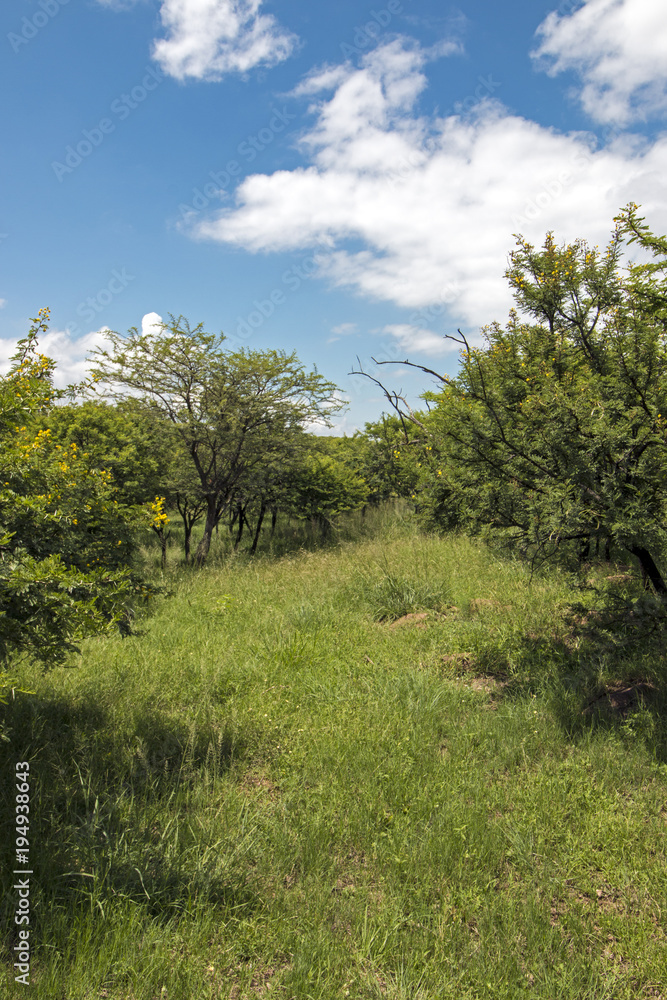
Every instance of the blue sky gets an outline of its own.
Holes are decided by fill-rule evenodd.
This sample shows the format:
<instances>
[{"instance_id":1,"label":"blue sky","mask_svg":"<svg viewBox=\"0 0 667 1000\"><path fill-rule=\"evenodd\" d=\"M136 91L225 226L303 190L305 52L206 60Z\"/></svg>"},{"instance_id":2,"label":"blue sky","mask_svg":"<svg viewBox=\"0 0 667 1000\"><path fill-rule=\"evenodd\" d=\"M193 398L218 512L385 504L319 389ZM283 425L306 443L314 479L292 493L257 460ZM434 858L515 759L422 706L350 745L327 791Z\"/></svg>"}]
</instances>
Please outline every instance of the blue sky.
<instances>
[{"instance_id":1,"label":"blue sky","mask_svg":"<svg viewBox=\"0 0 667 1000\"><path fill-rule=\"evenodd\" d=\"M655 231L667 232L667 23L662 0L596 0L469 2L451 5L424 0L380 0L376 3L231 0L7 0L1 11L2 136L0 226L0 361L5 362L39 308L50 306L53 328L43 346L58 362L62 383L82 377L87 352L111 329L121 332L180 314L228 337L228 345L294 350L338 384L350 407L335 426L349 433L386 407L375 385L347 374L359 358L371 369L371 355L394 363L405 357L453 373L458 356L444 336L460 327L473 336L491 320L504 321L511 301L503 275L515 231L537 242L551 229L560 241L582 236L597 244L606 241L618 208L637 200ZM422 374L393 363L382 368L382 377L414 399L428 385Z\"/></svg>"}]
</instances>

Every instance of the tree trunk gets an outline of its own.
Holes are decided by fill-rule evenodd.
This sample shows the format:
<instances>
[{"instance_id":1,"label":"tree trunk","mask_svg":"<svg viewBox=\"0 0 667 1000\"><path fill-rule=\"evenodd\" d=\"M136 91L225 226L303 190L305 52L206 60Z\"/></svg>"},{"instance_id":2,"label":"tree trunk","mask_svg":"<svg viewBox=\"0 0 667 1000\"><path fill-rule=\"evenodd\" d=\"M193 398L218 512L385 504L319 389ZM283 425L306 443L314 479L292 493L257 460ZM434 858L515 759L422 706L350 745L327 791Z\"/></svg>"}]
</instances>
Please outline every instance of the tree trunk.
<instances>
[{"instance_id":1,"label":"tree trunk","mask_svg":"<svg viewBox=\"0 0 667 1000\"><path fill-rule=\"evenodd\" d=\"M277 519L278 511L277 505L272 506L272 515L271 522L270 539L272 540L274 536L276 528Z\"/></svg>"},{"instance_id":2,"label":"tree trunk","mask_svg":"<svg viewBox=\"0 0 667 1000\"><path fill-rule=\"evenodd\" d=\"M648 550L640 546L634 546L630 548L630 552L638 558L645 586L648 589L651 584L658 595L667 595L667 586L664 581L660 572Z\"/></svg>"},{"instance_id":3,"label":"tree trunk","mask_svg":"<svg viewBox=\"0 0 667 1000\"><path fill-rule=\"evenodd\" d=\"M186 566L190 564L190 555L191 537L193 524L187 515L187 509L180 512L184 528L184 553Z\"/></svg>"},{"instance_id":4,"label":"tree trunk","mask_svg":"<svg viewBox=\"0 0 667 1000\"><path fill-rule=\"evenodd\" d=\"M169 539L171 535L171 531L165 535L164 533L160 536L161 550L161 568L163 572L166 568L167 554L167 544Z\"/></svg>"},{"instance_id":5,"label":"tree trunk","mask_svg":"<svg viewBox=\"0 0 667 1000\"><path fill-rule=\"evenodd\" d=\"M266 507L264 503L262 503L260 509L255 533L252 545L250 551L251 554L255 554L262 526L262 523L265 515Z\"/></svg>"},{"instance_id":6,"label":"tree trunk","mask_svg":"<svg viewBox=\"0 0 667 1000\"><path fill-rule=\"evenodd\" d=\"M194 563L199 568L203 567L209 552L212 535L216 524L216 506L214 498L208 501L206 521L203 535L196 550Z\"/></svg>"},{"instance_id":7,"label":"tree trunk","mask_svg":"<svg viewBox=\"0 0 667 1000\"><path fill-rule=\"evenodd\" d=\"M159 538L161 550L161 568L164 572L166 566L167 544L168 540L171 536L171 531L165 534L164 525L157 529L153 524L152 529Z\"/></svg>"},{"instance_id":8,"label":"tree trunk","mask_svg":"<svg viewBox=\"0 0 667 1000\"><path fill-rule=\"evenodd\" d=\"M236 551L240 543L245 525L247 523L245 515L245 509L240 504L238 507L238 520L239 522L237 534L234 544L234 550Z\"/></svg>"}]
</instances>

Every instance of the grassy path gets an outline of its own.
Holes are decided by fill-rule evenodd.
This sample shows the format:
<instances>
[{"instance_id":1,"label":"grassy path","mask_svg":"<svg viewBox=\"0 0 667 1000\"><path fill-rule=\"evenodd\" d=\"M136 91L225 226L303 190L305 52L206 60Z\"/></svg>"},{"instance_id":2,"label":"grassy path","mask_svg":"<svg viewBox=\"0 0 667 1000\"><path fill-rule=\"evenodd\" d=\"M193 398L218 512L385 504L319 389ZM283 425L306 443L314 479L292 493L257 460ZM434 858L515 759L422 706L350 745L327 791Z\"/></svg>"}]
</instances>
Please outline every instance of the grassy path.
<instances>
[{"instance_id":1,"label":"grassy path","mask_svg":"<svg viewBox=\"0 0 667 1000\"><path fill-rule=\"evenodd\" d=\"M667 998L667 769L662 696L619 713L587 710L603 682L645 678L659 686L664 662L615 660L563 639L558 611L574 598L562 576L530 581L524 567L492 558L480 544L464 539L438 539L398 533L362 543L270 561L235 562L196 576L182 573L137 637L89 642L73 669L61 668L44 677L26 667L21 679L37 693L12 701L5 712L13 741L2 747L3 827L10 832L14 760L31 760L32 986L15 985L8 955L14 941L11 836L2 850L5 945L1 995L52 1000L212 1000L216 998L453 998Z\"/></svg>"}]
</instances>

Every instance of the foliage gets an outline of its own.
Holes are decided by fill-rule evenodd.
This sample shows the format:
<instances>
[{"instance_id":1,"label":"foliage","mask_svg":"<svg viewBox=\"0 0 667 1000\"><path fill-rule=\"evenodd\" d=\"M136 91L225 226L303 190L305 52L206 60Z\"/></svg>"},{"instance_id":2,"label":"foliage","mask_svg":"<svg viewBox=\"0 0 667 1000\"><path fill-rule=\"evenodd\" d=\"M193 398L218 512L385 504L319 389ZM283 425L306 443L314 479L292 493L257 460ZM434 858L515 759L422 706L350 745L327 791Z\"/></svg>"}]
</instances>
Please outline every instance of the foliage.
<instances>
[{"instance_id":1,"label":"foliage","mask_svg":"<svg viewBox=\"0 0 667 1000\"><path fill-rule=\"evenodd\" d=\"M295 472L291 485L292 502L294 510L299 516L310 519L320 527L324 535L328 533L336 516L344 512L361 508L367 501L369 492L365 481L346 465L329 455L309 451Z\"/></svg>"},{"instance_id":2,"label":"foliage","mask_svg":"<svg viewBox=\"0 0 667 1000\"><path fill-rule=\"evenodd\" d=\"M38 352L38 335L48 329L48 311L43 309L34 321L28 337L20 342L9 373L0 380L0 659L6 665L12 652L30 654L47 666L61 662L84 636L106 631L113 626L129 629L132 599L138 594L146 596L150 590L132 577L126 568L134 548L134 535L139 523L139 511L119 502L110 473L90 465L88 457L73 441L68 447L54 442L50 428L39 425L63 393L53 388L54 363Z\"/></svg>"},{"instance_id":3,"label":"foliage","mask_svg":"<svg viewBox=\"0 0 667 1000\"><path fill-rule=\"evenodd\" d=\"M155 501L150 504L147 513L148 525L158 538L161 546L161 568L164 570L166 566L167 545L171 532L167 527L170 521L165 509L165 497L156 496Z\"/></svg>"},{"instance_id":4,"label":"foliage","mask_svg":"<svg viewBox=\"0 0 667 1000\"><path fill-rule=\"evenodd\" d=\"M667 520L667 352L665 347L664 282L660 277L667 258L667 242L652 236L632 205L620 218L604 253L580 240L559 247L550 233L539 251L519 237L507 272L520 312L513 312L505 329L494 323L485 329L485 346L475 347L462 338L461 370L457 377L440 376L442 391L425 394L433 409L427 428L442 451L437 472L425 485L430 513L475 529L486 526L499 530L541 559L553 554L569 542L584 545L589 539L608 540L636 556L647 579L661 592L667 591L658 566ZM628 232L640 247L652 250L659 259L647 265L633 265L622 275L619 261Z\"/></svg>"},{"instance_id":5,"label":"foliage","mask_svg":"<svg viewBox=\"0 0 667 1000\"><path fill-rule=\"evenodd\" d=\"M87 399L71 405L62 405L51 408L38 425L50 431L52 441L66 447L75 444L79 452L85 452L90 466L111 473L119 501L132 505L145 503L164 487L165 474L175 444L170 423L159 421L135 399L119 401L115 406L101 400Z\"/></svg>"},{"instance_id":6,"label":"foliage","mask_svg":"<svg viewBox=\"0 0 667 1000\"><path fill-rule=\"evenodd\" d=\"M393 415L383 414L379 421L366 423L364 432L357 432L351 437L324 439L320 447L329 445L330 453L337 459L343 462L364 479L368 488L368 503L378 505L395 498L408 499L413 498L420 476L421 465L431 447L430 443L425 445L425 436L414 435L414 427Z\"/></svg>"},{"instance_id":7,"label":"foliage","mask_svg":"<svg viewBox=\"0 0 667 1000\"><path fill-rule=\"evenodd\" d=\"M117 387L114 394L121 399L137 393L142 403L172 423L198 479L200 496L206 503L205 528L194 559L202 566L209 551L212 533L248 477L255 476L269 457L285 451L285 441L307 422L328 422L330 415L342 407L336 396L336 387L314 371L308 373L294 355L279 351L223 351L224 336L205 333L201 323L193 329L183 317L173 318L156 332L141 334L133 328L126 339L112 332L110 349L97 351L95 377Z\"/></svg>"}]
</instances>

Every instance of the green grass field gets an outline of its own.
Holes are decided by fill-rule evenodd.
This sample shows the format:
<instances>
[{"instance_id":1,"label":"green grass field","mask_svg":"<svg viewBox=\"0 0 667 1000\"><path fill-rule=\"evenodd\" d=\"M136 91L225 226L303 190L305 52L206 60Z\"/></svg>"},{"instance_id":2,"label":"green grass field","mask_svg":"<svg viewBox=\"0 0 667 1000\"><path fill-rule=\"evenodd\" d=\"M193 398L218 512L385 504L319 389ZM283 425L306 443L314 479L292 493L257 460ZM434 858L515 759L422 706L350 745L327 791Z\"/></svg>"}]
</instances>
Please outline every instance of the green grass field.
<instances>
[{"instance_id":1,"label":"green grass field","mask_svg":"<svg viewBox=\"0 0 667 1000\"><path fill-rule=\"evenodd\" d=\"M4 711L11 742L2 744L3 998L33 996L44 1000L212 1000L216 998L406 998L569 998L667 998L667 741L664 655L622 650L576 638L561 617L568 604L580 598L564 573L553 570L531 580L527 566L492 554L479 540L421 535L401 519L376 525L363 539L274 557L221 557L200 574L173 567L165 581L172 594L159 599L135 637L90 640L70 665L45 674L25 664L16 675L32 695L16 695ZM14 983L13 796L14 762L31 763L31 986Z\"/></svg>"}]
</instances>

